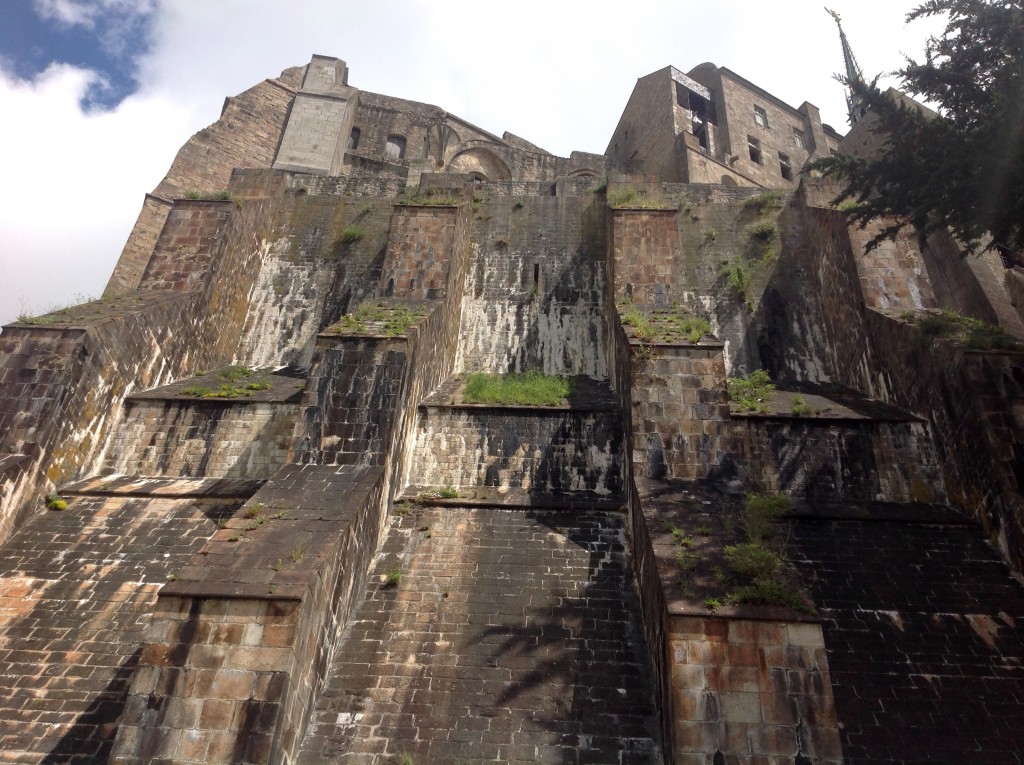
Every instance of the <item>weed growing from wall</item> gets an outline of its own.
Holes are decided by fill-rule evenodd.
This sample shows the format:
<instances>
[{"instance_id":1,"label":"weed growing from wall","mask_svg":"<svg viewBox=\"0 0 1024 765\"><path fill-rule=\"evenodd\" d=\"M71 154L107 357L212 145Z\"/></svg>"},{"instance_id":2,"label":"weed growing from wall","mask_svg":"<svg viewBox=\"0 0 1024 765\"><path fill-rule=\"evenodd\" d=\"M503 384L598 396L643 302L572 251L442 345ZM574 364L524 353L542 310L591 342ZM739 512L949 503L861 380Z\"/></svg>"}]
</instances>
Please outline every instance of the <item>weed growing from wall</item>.
<instances>
[{"instance_id":1,"label":"weed growing from wall","mask_svg":"<svg viewBox=\"0 0 1024 765\"><path fill-rule=\"evenodd\" d=\"M756 412L767 413L776 388L765 370L756 370L748 375L741 377L730 377L727 381L728 394L731 402L736 405L740 412Z\"/></svg>"},{"instance_id":2,"label":"weed growing from wall","mask_svg":"<svg viewBox=\"0 0 1024 765\"><path fill-rule=\"evenodd\" d=\"M710 322L703 317L692 315L689 309L675 304L669 309L645 311L636 305L629 299L619 304L620 320L624 327L630 328L633 335L642 342L670 344L683 342L696 343L706 334L710 333L712 328Z\"/></svg>"},{"instance_id":3,"label":"weed growing from wall","mask_svg":"<svg viewBox=\"0 0 1024 765\"><path fill-rule=\"evenodd\" d=\"M901 320L914 324L924 335L946 338L964 347L981 350L1022 350L1022 345L1019 340L1007 334L999 327L975 318L963 315L951 310L944 310L922 312L906 311L900 315Z\"/></svg>"},{"instance_id":4,"label":"weed growing from wall","mask_svg":"<svg viewBox=\"0 0 1024 765\"><path fill-rule=\"evenodd\" d=\"M654 210L665 209L666 205L660 200L654 199L631 187L626 186L618 188L608 194L607 199L609 206L616 209L650 209Z\"/></svg>"}]
</instances>

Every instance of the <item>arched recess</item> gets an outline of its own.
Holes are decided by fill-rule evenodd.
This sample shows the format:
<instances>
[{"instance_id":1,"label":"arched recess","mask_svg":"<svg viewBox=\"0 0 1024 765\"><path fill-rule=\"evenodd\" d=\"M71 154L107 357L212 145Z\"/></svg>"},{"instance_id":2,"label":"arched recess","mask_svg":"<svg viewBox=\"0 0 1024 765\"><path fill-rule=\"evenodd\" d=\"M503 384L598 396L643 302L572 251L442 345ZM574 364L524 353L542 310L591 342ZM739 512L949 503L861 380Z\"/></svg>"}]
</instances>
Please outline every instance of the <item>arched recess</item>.
<instances>
[{"instance_id":1,"label":"arched recess","mask_svg":"<svg viewBox=\"0 0 1024 765\"><path fill-rule=\"evenodd\" d=\"M446 124L439 122L430 127L427 132L424 147L424 158L433 158L438 167L443 166L445 155L450 153L460 142L460 137L451 127Z\"/></svg>"},{"instance_id":2,"label":"arched recess","mask_svg":"<svg viewBox=\"0 0 1024 765\"><path fill-rule=\"evenodd\" d=\"M447 168L447 172L461 174L475 173L483 176L490 180L511 180L511 173L506 163L490 150L482 148L472 148L461 152L451 159Z\"/></svg>"},{"instance_id":3,"label":"arched recess","mask_svg":"<svg viewBox=\"0 0 1024 765\"><path fill-rule=\"evenodd\" d=\"M582 178L590 178L595 179L600 177L604 174L600 171L584 168L573 171L569 173L569 177Z\"/></svg>"}]
</instances>

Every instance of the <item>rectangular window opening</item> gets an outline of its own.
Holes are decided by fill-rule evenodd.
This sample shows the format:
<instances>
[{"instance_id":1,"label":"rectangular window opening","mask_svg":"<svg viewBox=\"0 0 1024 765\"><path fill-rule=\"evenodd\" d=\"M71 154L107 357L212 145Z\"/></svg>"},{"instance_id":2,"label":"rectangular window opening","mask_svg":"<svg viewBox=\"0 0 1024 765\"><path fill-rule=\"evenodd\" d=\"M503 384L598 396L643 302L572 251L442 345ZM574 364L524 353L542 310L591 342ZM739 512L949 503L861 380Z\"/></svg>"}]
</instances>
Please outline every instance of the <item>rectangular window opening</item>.
<instances>
[{"instance_id":1,"label":"rectangular window opening","mask_svg":"<svg viewBox=\"0 0 1024 765\"><path fill-rule=\"evenodd\" d=\"M789 156L781 152L779 154L780 172L783 178L788 181L792 181L793 179L792 169Z\"/></svg>"},{"instance_id":2,"label":"rectangular window opening","mask_svg":"<svg viewBox=\"0 0 1024 765\"><path fill-rule=\"evenodd\" d=\"M804 132L797 128L793 128L793 142L796 147L801 149L805 148L805 141Z\"/></svg>"},{"instance_id":3,"label":"rectangular window opening","mask_svg":"<svg viewBox=\"0 0 1024 765\"><path fill-rule=\"evenodd\" d=\"M761 146L759 140L748 135L748 147L750 160L758 164L762 164L762 157Z\"/></svg>"},{"instance_id":4,"label":"rectangular window opening","mask_svg":"<svg viewBox=\"0 0 1024 765\"><path fill-rule=\"evenodd\" d=\"M767 114L765 109L755 105L754 108L754 120L757 125L765 128L769 127Z\"/></svg>"}]
</instances>

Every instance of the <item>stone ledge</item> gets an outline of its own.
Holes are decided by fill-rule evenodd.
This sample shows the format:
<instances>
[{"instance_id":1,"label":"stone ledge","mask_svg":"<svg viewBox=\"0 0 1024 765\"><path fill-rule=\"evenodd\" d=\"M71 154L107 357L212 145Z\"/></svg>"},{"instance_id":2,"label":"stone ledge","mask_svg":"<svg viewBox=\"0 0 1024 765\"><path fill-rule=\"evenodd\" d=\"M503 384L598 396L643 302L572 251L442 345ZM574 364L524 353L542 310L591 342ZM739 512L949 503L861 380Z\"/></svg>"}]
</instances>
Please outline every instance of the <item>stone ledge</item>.
<instances>
[{"instance_id":1,"label":"stone ledge","mask_svg":"<svg viewBox=\"0 0 1024 765\"><path fill-rule=\"evenodd\" d=\"M194 479L115 475L111 476L97 476L81 480L61 488L59 493L71 495L153 497L182 498L192 497L215 498L249 498L255 493L266 481L221 478L211 479Z\"/></svg>"},{"instance_id":2,"label":"stone ledge","mask_svg":"<svg viewBox=\"0 0 1024 765\"><path fill-rule=\"evenodd\" d=\"M227 405L271 403L296 403L300 401L305 383L304 377L265 370L254 369L251 374L234 382L228 381L219 376L228 368L223 368L177 381L173 383L127 396L125 401L140 402L152 402ZM250 390L235 396L205 396L182 393L189 388L207 388L213 391L224 385L243 391L245 385L256 381L268 383L271 387L265 390Z\"/></svg>"},{"instance_id":3,"label":"stone ledge","mask_svg":"<svg viewBox=\"0 0 1024 765\"><path fill-rule=\"evenodd\" d=\"M585 376L573 376L575 388L565 404L553 406L510 404L470 403L462 401L465 374L453 375L419 403L420 412L452 410L483 414L489 412L497 412L506 415L541 416L561 416L567 413L584 412L620 412L619 401L609 382Z\"/></svg>"},{"instance_id":4,"label":"stone ledge","mask_svg":"<svg viewBox=\"0 0 1024 765\"><path fill-rule=\"evenodd\" d=\"M514 490L503 492L495 487L476 486L459 488L461 497L448 499L437 497L421 499L420 495L431 490L436 491L438 487L408 486L399 499L431 507L464 507L531 510L535 509L581 511L595 510L617 512L626 512L625 498L617 495L600 495L590 492L568 492L560 494Z\"/></svg>"}]
</instances>

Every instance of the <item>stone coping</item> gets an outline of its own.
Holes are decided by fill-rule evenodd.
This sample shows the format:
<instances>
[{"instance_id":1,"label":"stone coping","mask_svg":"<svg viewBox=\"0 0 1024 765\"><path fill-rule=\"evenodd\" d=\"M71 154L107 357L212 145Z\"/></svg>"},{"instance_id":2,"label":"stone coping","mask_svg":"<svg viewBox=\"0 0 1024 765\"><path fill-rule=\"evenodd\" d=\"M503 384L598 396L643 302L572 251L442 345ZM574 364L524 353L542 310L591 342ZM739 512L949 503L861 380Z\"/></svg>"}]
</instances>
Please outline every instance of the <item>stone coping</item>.
<instances>
[{"instance_id":1,"label":"stone coping","mask_svg":"<svg viewBox=\"0 0 1024 765\"><path fill-rule=\"evenodd\" d=\"M859 422L922 423L923 419L891 404L867 398L853 391L807 383L776 390L768 404L769 412L740 411L730 404L732 418L749 419L787 420L808 424L822 423L830 425L840 421ZM803 398L805 407L810 413L797 415L792 412L792 402L797 395Z\"/></svg>"},{"instance_id":2,"label":"stone coping","mask_svg":"<svg viewBox=\"0 0 1024 765\"><path fill-rule=\"evenodd\" d=\"M787 519L804 520L878 522L964 526L976 526L978 522L948 505L925 503L899 503L879 501L865 502L850 502L834 501L820 502L795 500L792 512L780 517Z\"/></svg>"},{"instance_id":3,"label":"stone coping","mask_svg":"<svg viewBox=\"0 0 1024 765\"><path fill-rule=\"evenodd\" d=\"M58 493L70 495L154 497L181 498L246 498L254 495L266 481L256 480L217 478L196 479L113 475L91 477L63 486Z\"/></svg>"},{"instance_id":4,"label":"stone coping","mask_svg":"<svg viewBox=\"0 0 1024 765\"><path fill-rule=\"evenodd\" d=\"M266 403L298 403L301 399L306 377L294 373L255 369L250 376L231 382L220 376L228 367L224 367L177 381L173 383L127 396L125 400L136 402L186 402L193 404L232 405ZM189 388L207 388L211 390L219 389L223 385L243 390L247 384L256 382L270 384L270 389L247 391L243 394L227 397L209 397L182 393Z\"/></svg>"},{"instance_id":5,"label":"stone coping","mask_svg":"<svg viewBox=\"0 0 1024 765\"><path fill-rule=\"evenodd\" d=\"M225 520L206 544L177 575L176 579L163 586L161 595L206 598L275 600L302 600L316 582L322 568L335 555L337 546L346 535L352 533L362 506L382 478L382 469L308 465L286 465L268 481L230 518Z\"/></svg>"},{"instance_id":6,"label":"stone coping","mask_svg":"<svg viewBox=\"0 0 1024 765\"><path fill-rule=\"evenodd\" d=\"M444 300L409 301L380 298L370 300L377 303L376 309L381 317L363 319L364 329L346 326L344 317L317 333L317 338L328 339L351 338L381 341L390 340L407 340L411 330L417 330L435 311L443 306ZM382 316L402 309L413 312L417 312L412 321L403 330L390 333L382 331L386 321ZM353 315L350 311L346 316Z\"/></svg>"},{"instance_id":7,"label":"stone coping","mask_svg":"<svg viewBox=\"0 0 1024 765\"><path fill-rule=\"evenodd\" d=\"M570 412L618 412L621 407L609 381L583 376L573 376L575 391L568 397L566 405L546 406L511 404L464 403L462 397L466 372L451 376L419 403L420 410L458 410L481 414L495 412L507 415L540 416L560 416Z\"/></svg>"},{"instance_id":8,"label":"stone coping","mask_svg":"<svg viewBox=\"0 0 1024 765\"><path fill-rule=\"evenodd\" d=\"M150 290L134 290L128 293L107 299L100 299L59 309L24 321L18 320L3 326L7 330L39 330L60 331L73 330L84 331L94 326L121 318L125 316L141 313L151 308L190 299L197 295L196 291L173 292Z\"/></svg>"},{"instance_id":9,"label":"stone coping","mask_svg":"<svg viewBox=\"0 0 1024 765\"><path fill-rule=\"evenodd\" d=\"M627 332L627 339L631 348L640 348L644 347L663 348L707 350L719 350L724 349L725 343L716 339L709 340L701 339L697 343L681 342L669 342L647 341L641 340Z\"/></svg>"},{"instance_id":10,"label":"stone coping","mask_svg":"<svg viewBox=\"0 0 1024 765\"><path fill-rule=\"evenodd\" d=\"M438 487L408 486L398 500L429 506L446 507L470 507L504 509L540 509L582 511L593 510L619 512L626 512L625 498L618 495L601 495L591 492L572 492L558 493L532 492L514 489L503 491L498 487L477 486L459 487L460 497L448 499L434 496L427 498L425 494L437 491Z\"/></svg>"},{"instance_id":11,"label":"stone coping","mask_svg":"<svg viewBox=\"0 0 1024 765\"><path fill-rule=\"evenodd\" d=\"M732 620L813 623L821 623L825 620L820 616L801 612L787 607L745 604L725 605L711 610L700 601L685 599L666 599L666 610L669 617L694 617Z\"/></svg>"}]
</instances>

